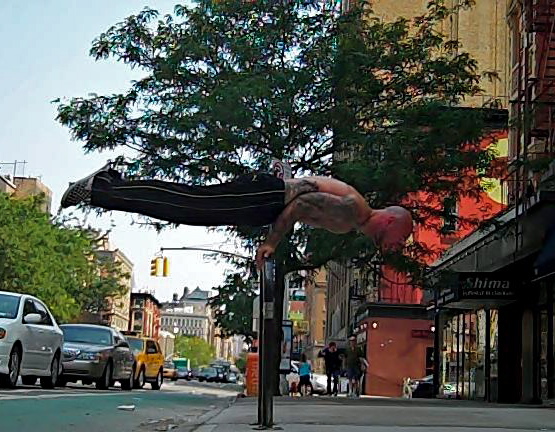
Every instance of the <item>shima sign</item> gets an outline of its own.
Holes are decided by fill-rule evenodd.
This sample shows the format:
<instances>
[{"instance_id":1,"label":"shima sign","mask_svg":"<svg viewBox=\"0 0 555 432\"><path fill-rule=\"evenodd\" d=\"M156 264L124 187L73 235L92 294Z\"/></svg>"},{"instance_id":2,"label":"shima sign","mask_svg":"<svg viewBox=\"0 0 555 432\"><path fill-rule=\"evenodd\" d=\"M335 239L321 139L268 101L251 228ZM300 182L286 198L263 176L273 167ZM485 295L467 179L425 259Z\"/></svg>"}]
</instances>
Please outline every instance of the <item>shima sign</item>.
<instances>
[{"instance_id":1,"label":"shima sign","mask_svg":"<svg viewBox=\"0 0 555 432\"><path fill-rule=\"evenodd\" d=\"M452 307L461 306L468 303L466 300L486 301L487 302L493 301L512 300L516 298L516 292L518 281L507 277L498 275L491 273L460 273L453 274L449 281L445 281L437 299L437 306L444 306L451 305Z\"/></svg>"},{"instance_id":2,"label":"shima sign","mask_svg":"<svg viewBox=\"0 0 555 432\"><path fill-rule=\"evenodd\" d=\"M459 298L464 299L491 299L514 298L516 294L515 285L516 281L486 273L472 273L468 274L459 274Z\"/></svg>"}]
</instances>

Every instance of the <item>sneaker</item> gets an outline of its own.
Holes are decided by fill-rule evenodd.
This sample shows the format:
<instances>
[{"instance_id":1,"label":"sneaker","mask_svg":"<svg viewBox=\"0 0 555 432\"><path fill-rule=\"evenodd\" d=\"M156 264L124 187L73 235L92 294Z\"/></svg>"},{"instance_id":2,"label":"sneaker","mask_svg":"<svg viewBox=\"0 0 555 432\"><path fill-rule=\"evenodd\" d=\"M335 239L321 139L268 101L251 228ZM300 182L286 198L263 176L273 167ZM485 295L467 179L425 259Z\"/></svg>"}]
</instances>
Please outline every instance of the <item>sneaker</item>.
<instances>
[{"instance_id":1,"label":"sneaker","mask_svg":"<svg viewBox=\"0 0 555 432\"><path fill-rule=\"evenodd\" d=\"M111 163L110 160L107 164L98 170L84 178L72 183L70 183L68 188L63 195L61 201L61 207L66 208L77 205L82 203L86 204L90 203L92 183L96 175L102 172L107 172L111 167Z\"/></svg>"}]
</instances>

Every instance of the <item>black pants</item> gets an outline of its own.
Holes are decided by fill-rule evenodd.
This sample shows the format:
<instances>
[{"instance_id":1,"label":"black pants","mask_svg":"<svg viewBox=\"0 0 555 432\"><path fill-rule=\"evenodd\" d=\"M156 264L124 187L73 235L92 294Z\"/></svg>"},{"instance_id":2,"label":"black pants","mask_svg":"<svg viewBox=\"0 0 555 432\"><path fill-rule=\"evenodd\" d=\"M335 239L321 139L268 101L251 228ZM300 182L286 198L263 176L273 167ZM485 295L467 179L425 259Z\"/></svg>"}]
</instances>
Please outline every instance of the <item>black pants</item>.
<instances>
[{"instance_id":1,"label":"black pants","mask_svg":"<svg viewBox=\"0 0 555 432\"><path fill-rule=\"evenodd\" d=\"M327 394L338 394L339 371L326 371L327 379ZM333 393L332 390L332 379L333 381Z\"/></svg>"},{"instance_id":2,"label":"black pants","mask_svg":"<svg viewBox=\"0 0 555 432\"><path fill-rule=\"evenodd\" d=\"M240 177L231 182L206 186L199 186L153 180L124 180L118 172L110 170L99 174L93 180L91 195L91 205L106 209L137 213L172 223L201 226L261 226L273 224L284 208L285 184L282 180L268 174L254 174Z\"/></svg>"}]
</instances>

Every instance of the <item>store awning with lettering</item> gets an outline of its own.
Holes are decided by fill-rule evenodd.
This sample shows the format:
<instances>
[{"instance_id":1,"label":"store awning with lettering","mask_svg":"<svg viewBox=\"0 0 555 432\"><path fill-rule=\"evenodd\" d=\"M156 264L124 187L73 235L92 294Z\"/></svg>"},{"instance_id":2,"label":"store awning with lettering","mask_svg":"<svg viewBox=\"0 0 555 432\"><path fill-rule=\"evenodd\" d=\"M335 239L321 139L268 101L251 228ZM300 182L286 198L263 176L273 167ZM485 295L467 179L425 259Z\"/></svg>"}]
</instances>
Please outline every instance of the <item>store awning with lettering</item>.
<instances>
[{"instance_id":1,"label":"store awning with lettering","mask_svg":"<svg viewBox=\"0 0 555 432\"><path fill-rule=\"evenodd\" d=\"M437 298L437 306L441 308L469 309L486 308L492 308L513 302L516 298L516 293L519 282L513 279L493 273L458 273L441 289Z\"/></svg>"}]
</instances>

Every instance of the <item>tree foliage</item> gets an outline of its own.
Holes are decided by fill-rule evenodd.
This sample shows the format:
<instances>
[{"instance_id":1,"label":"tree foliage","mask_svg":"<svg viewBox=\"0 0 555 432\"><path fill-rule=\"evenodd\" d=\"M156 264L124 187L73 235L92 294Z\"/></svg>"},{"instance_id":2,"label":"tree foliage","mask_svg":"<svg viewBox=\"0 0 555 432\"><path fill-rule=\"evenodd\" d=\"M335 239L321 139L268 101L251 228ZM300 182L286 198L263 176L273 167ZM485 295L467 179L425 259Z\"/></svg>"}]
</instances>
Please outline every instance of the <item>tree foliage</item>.
<instances>
[{"instance_id":1,"label":"tree foliage","mask_svg":"<svg viewBox=\"0 0 555 432\"><path fill-rule=\"evenodd\" d=\"M486 170L492 157L491 150L481 148L478 143L485 134L482 112L455 108L466 98L480 93L478 63L456 43L438 31L440 24L456 10L447 8L442 0L430 0L426 13L413 20L399 18L391 22L368 18L371 6L364 1L343 15L324 2L246 2L241 0L199 1L193 7L177 6L173 15L161 16L153 9L145 9L108 29L95 40L89 53L97 60L112 58L142 71L145 75L121 94L80 96L58 104L58 120L70 129L74 138L82 142L86 151L120 149L127 158L129 171L137 175L198 183L220 182L252 170L266 170L272 158L289 160L294 175L332 175L354 185L374 208L402 202L412 210L418 223L437 231L442 198L460 193L476 196L483 190L475 175ZM373 244L356 234L338 236L305 227L296 227L289 241L277 251L287 271L322 265L330 259L359 257L366 263L376 252ZM265 233L263 228L232 227L228 229L245 241L245 247L254 248ZM391 258L400 268L415 270L413 259L432 253L424 244L414 243L408 259Z\"/></svg>"},{"instance_id":2,"label":"tree foliage","mask_svg":"<svg viewBox=\"0 0 555 432\"><path fill-rule=\"evenodd\" d=\"M240 335L244 336L247 343L250 343L255 334L252 330L253 314L253 302L256 296L252 281L246 278L244 274L240 273L235 273L227 276L223 284L212 289L218 293L209 299L209 304L213 312L214 319L216 324L221 330L222 336L227 337L235 335Z\"/></svg>"},{"instance_id":3,"label":"tree foliage","mask_svg":"<svg viewBox=\"0 0 555 432\"><path fill-rule=\"evenodd\" d=\"M178 336L175 341L175 346L174 351L178 356L188 358L190 361L192 367L198 367L210 363L215 357L215 348L203 339L198 337L182 336Z\"/></svg>"},{"instance_id":4,"label":"tree foliage","mask_svg":"<svg viewBox=\"0 0 555 432\"><path fill-rule=\"evenodd\" d=\"M59 221L51 221L48 215L40 210L41 198L15 199L6 194L0 194L0 290L31 294L36 296L46 303L59 321L68 321L74 319L83 311L96 312L106 296L122 293L125 289L123 282L127 276L113 264L98 259L95 253L96 236L89 231L79 228L66 226Z\"/></svg>"}]
</instances>

